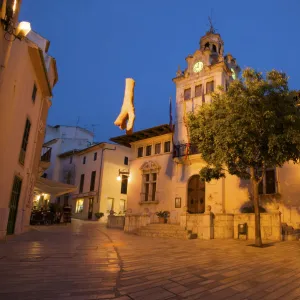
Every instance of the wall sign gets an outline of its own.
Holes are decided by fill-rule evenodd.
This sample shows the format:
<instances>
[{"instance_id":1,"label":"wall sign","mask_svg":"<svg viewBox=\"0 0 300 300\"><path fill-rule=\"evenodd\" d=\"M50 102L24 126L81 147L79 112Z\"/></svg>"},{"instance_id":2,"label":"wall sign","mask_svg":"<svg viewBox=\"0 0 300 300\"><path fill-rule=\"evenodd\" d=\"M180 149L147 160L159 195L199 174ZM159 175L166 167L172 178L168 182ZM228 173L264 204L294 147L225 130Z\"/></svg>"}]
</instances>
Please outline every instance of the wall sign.
<instances>
[{"instance_id":1,"label":"wall sign","mask_svg":"<svg viewBox=\"0 0 300 300\"><path fill-rule=\"evenodd\" d=\"M181 198L180 197L176 197L175 200L175 208L181 208Z\"/></svg>"}]
</instances>

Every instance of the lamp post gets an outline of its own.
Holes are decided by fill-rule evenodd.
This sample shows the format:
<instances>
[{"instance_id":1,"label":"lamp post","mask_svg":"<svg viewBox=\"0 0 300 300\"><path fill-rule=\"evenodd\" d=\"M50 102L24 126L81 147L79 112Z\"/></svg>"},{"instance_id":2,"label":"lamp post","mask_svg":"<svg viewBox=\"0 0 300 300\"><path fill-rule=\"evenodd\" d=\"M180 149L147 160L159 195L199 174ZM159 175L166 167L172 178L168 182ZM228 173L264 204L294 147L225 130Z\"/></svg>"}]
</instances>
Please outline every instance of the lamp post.
<instances>
[{"instance_id":1,"label":"lamp post","mask_svg":"<svg viewBox=\"0 0 300 300\"><path fill-rule=\"evenodd\" d=\"M20 40L27 36L27 34L31 31L31 27L29 22L20 22L15 28L15 24L17 24L17 20L20 7L21 3L21 0L15 0L12 2L8 2L7 0L3 0L1 10L0 21L5 33L4 34L4 39L8 41L7 45L4 45L3 49L4 49L3 57L1 58L0 65L0 91L3 81L4 72L7 66L11 51L12 43L16 38Z\"/></svg>"},{"instance_id":2,"label":"lamp post","mask_svg":"<svg viewBox=\"0 0 300 300\"><path fill-rule=\"evenodd\" d=\"M125 169L121 170L119 168L119 172L117 177L117 181L121 181L122 177L121 175L126 175L129 181L130 181L130 171Z\"/></svg>"}]
</instances>

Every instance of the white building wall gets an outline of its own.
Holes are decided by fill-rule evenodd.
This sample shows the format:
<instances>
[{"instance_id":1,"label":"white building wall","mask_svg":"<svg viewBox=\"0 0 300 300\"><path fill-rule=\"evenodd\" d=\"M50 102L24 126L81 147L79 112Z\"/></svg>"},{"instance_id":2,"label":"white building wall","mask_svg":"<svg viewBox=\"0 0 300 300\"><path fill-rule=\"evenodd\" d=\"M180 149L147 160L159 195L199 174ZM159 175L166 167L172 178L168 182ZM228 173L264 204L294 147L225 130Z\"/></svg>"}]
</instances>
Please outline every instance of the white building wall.
<instances>
[{"instance_id":1,"label":"white building wall","mask_svg":"<svg viewBox=\"0 0 300 300\"><path fill-rule=\"evenodd\" d=\"M75 184L79 189L72 195L72 207L75 218L88 219L88 206L89 198L94 198L93 205L93 212L92 219L95 219L94 213L99 212L103 212L106 216L100 220L105 223L109 214L109 205L110 199L114 199L114 203L113 210L118 214L120 211L120 200L125 200L125 209L127 205L127 194L121 194L121 182L116 180L120 170L129 170L130 166L131 153L131 149L123 146L107 143L97 146L91 147L75 155L76 159L74 162L76 175ZM81 199L84 199L84 209L82 213L76 213L76 202ZM93 171L96 171L95 186L94 191L90 191L91 175ZM84 184L82 193L79 193L80 182L81 174L85 174ZM129 165L124 164L125 155L129 160ZM94 162L94 153L97 152L97 160ZM86 157L86 163L83 165L83 158ZM101 159L103 153L102 166L101 168Z\"/></svg>"}]
</instances>

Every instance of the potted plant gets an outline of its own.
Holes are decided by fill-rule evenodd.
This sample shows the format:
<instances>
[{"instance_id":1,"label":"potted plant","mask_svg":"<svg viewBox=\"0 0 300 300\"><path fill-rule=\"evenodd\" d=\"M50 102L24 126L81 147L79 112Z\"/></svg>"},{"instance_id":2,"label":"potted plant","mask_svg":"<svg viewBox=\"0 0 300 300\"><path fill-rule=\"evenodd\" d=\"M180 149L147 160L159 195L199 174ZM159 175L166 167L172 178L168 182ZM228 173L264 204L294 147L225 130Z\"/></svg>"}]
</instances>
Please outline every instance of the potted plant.
<instances>
[{"instance_id":1,"label":"potted plant","mask_svg":"<svg viewBox=\"0 0 300 300\"><path fill-rule=\"evenodd\" d=\"M155 213L157 214L155 215L157 215L159 219L159 223L167 223L168 219L168 218L170 215L169 211L159 211Z\"/></svg>"},{"instance_id":2,"label":"potted plant","mask_svg":"<svg viewBox=\"0 0 300 300\"><path fill-rule=\"evenodd\" d=\"M95 215L96 219L99 221L104 215L104 213L100 212L96 212Z\"/></svg>"}]
</instances>

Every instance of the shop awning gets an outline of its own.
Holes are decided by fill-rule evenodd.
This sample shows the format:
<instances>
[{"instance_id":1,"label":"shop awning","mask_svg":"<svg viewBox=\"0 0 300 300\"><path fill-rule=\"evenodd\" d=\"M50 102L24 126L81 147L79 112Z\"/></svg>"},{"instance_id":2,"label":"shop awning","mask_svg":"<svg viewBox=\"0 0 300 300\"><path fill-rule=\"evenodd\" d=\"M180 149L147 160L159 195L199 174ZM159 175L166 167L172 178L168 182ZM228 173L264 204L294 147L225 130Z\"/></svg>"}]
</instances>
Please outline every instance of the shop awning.
<instances>
[{"instance_id":1,"label":"shop awning","mask_svg":"<svg viewBox=\"0 0 300 300\"><path fill-rule=\"evenodd\" d=\"M41 193L45 193L49 194L53 196L59 196L64 194L73 192L77 190L76 186L63 183L39 177L36 181L35 186L35 190L40 192Z\"/></svg>"}]
</instances>

